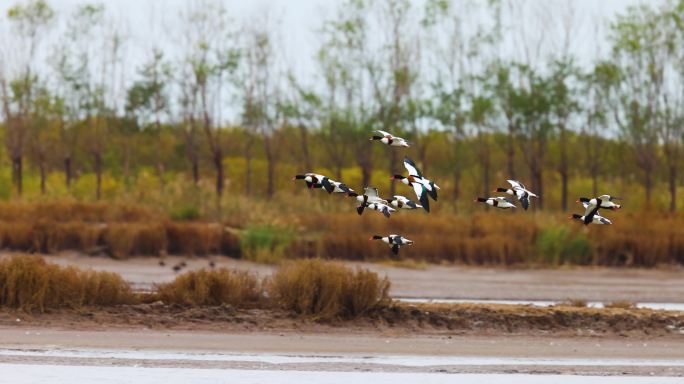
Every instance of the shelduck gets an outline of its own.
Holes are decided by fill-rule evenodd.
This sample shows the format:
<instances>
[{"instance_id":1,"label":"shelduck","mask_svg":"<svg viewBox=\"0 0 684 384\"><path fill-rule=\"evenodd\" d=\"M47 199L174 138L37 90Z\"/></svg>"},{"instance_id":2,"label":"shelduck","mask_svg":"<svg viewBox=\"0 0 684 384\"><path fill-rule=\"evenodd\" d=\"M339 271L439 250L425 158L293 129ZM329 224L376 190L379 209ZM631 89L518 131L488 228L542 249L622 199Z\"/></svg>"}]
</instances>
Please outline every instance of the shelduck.
<instances>
[{"instance_id":1,"label":"shelduck","mask_svg":"<svg viewBox=\"0 0 684 384\"><path fill-rule=\"evenodd\" d=\"M371 209L382 213L386 218L390 218L391 214L396 211L395 209L386 204L381 203L377 202L371 203L365 203L357 207L357 212L360 216L362 214L365 208Z\"/></svg>"},{"instance_id":2,"label":"shelduck","mask_svg":"<svg viewBox=\"0 0 684 384\"><path fill-rule=\"evenodd\" d=\"M510 179L506 181L511 184L511 188L497 188L494 192L506 193L515 196L521 203L522 206L526 211L529 207L530 201L530 197L539 197L527 189L520 181Z\"/></svg>"},{"instance_id":3,"label":"shelduck","mask_svg":"<svg viewBox=\"0 0 684 384\"><path fill-rule=\"evenodd\" d=\"M384 242L390 246L394 254L398 256L399 248L402 246L412 245L414 243L413 241L396 234L391 234L387 236L374 235L368 240L379 240Z\"/></svg>"},{"instance_id":4,"label":"shelduck","mask_svg":"<svg viewBox=\"0 0 684 384\"><path fill-rule=\"evenodd\" d=\"M586 225L590 223L606 225L612 224L612 221L597 213L595 213L590 221L585 221L585 216L577 214L572 214L569 218L574 220L581 221ZM582 203L586 210L589 205L588 201Z\"/></svg>"},{"instance_id":5,"label":"shelduck","mask_svg":"<svg viewBox=\"0 0 684 384\"><path fill-rule=\"evenodd\" d=\"M379 195L378 188L372 187L364 187L364 194L360 195L353 191L347 193L348 197L354 197L360 204L364 205L370 203L381 203L386 205L388 204L387 200L382 199Z\"/></svg>"},{"instance_id":6,"label":"shelduck","mask_svg":"<svg viewBox=\"0 0 684 384\"><path fill-rule=\"evenodd\" d=\"M398 180L405 184L413 187L417 197L423 208L428 212L430 211L429 202L426 196L430 196L433 200L437 201L437 192L440 188L432 181L424 177L413 161L407 156L404 159L404 165L407 170L409 175L407 177L400 175L394 175L390 180Z\"/></svg>"},{"instance_id":7,"label":"shelduck","mask_svg":"<svg viewBox=\"0 0 684 384\"><path fill-rule=\"evenodd\" d=\"M423 206L418 204L417 204L411 200L403 196L399 195L395 195L391 201L390 200L390 205L391 205L397 208L404 209L412 210L414 209L423 208Z\"/></svg>"},{"instance_id":8,"label":"shelduck","mask_svg":"<svg viewBox=\"0 0 684 384\"><path fill-rule=\"evenodd\" d=\"M474 200L476 202L481 202L494 207L502 209L516 208L515 204L512 201L505 197L493 197L485 198L479 197Z\"/></svg>"},{"instance_id":9,"label":"shelduck","mask_svg":"<svg viewBox=\"0 0 684 384\"><path fill-rule=\"evenodd\" d=\"M369 140L372 141L377 140L384 144L391 146L405 147L409 147L408 142L404 139L400 137L395 136L387 132L380 130L374 131L381 134L372 136Z\"/></svg>"},{"instance_id":10,"label":"shelduck","mask_svg":"<svg viewBox=\"0 0 684 384\"><path fill-rule=\"evenodd\" d=\"M580 197L577 201L578 203L582 203L585 208L585 213L583 216L583 221L585 225L593 222L594 216L598 213L599 209L607 209L616 210L621 208L621 205L614 203L613 200L620 200L622 198L608 195L601 195L601 196L593 198Z\"/></svg>"},{"instance_id":11,"label":"shelduck","mask_svg":"<svg viewBox=\"0 0 684 384\"><path fill-rule=\"evenodd\" d=\"M351 188L348 187L343 183L333 180L326 176L318 174L312 173L307 173L303 174L299 174L294 176L293 180L305 180L308 188L313 189L321 188L325 189L329 193L343 193L348 194L354 192Z\"/></svg>"}]
</instances>

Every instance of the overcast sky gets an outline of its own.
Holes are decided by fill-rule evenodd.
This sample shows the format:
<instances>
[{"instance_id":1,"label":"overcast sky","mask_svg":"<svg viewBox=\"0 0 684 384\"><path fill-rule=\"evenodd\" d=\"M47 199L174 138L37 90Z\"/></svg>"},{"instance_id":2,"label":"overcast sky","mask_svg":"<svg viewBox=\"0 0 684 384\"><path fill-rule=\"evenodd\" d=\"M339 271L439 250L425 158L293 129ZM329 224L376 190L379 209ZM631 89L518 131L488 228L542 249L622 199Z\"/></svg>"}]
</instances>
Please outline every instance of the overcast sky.
<instances>
[{"instance_id":1,"label":"overcast sky","mask_svg":"<svg viewBox=\"0 0 684 384\"><path fill-rule=\"evenodd\" d=\"M239 25L256 19L255 15L267 11L273 20L279 20L279 49L288 65L304 83L315 82L316 67L313 57L321 42L317 32L323 20L331 15L340 1L332 0L223 0L228 12ZM554 23L567 11L569 2L576 15L576 27L571 51L582 62L590 62L596 53L596 41L605 41L605 28L597 34L596 25L605 26L618 12L622 12L629 6L646 1L634 0L554 0L528 0L525 13L508 20L509 28L504 45L509 55L521 55L520 49L515 45L513 36L517 33L511 29L524 30L530 37L544 33L538 26L550 20ZM167 50L173 51L176 43L170 37L179 26L179 15L193 0L112 0L103 2L109 13L123 28L127 34L126 61L128 79L133 78L142 61L148 58L150 49L161 44ZM84 0L46 0L56 11L60 20L64 20ZM0 42L3 35L9 33L6 21L6 11L10 6L26 1L0 0ZM557 7L543 12L555 12L555 17L543 16L539 9L555 3ZM421 10L425 0L412 0L416 10ZM12 51L6 47L0 50L0 55L12 55ZM661 0L652 0L648 3L659 3ZM479 20L469 20L475 26ZM521 0L502 0L507 3ZM471 0L482 3L488 0ZM52 38L60 36L56 32Z\"/></svg>"}]
</instances>

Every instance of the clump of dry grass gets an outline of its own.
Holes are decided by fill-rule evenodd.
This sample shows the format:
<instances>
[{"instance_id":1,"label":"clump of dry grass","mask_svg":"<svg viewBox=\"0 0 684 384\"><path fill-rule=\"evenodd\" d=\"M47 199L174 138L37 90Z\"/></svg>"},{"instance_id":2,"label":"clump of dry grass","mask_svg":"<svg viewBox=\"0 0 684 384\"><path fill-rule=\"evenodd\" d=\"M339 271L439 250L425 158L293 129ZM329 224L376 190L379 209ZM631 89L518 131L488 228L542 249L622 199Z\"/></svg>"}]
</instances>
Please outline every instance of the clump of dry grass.
<instances>
[{"instance_id":1,"label":"clump of dry grass","mask_svg":"<svg viewBox=\"0 0 684 384\"><path fill-rule=\"evenodd\" d=\"M603 304L604 308L621 309L633 309L637 308L635 303L634 302L626 301L616 301L612 302L606 303Z\"/></svg>"},{"instance_id":2,"label":"clump of dry grass","mask_svg":"<svg viewBox=\"0 0 684 384\"><path fill-rule=\"evenodd\" d=\"M387 278L380 278L376 273L366 270L359 269L355 271L343 265L337 263L318 260L300 260L283 265L279 270L275 272L270 281L268 291L274 301L274 305L301 315L311 316L316 319L323 320L329 320L337 318L354 318L390 302L388 292L391 284Z\"/></svg>"},{"instance_id":3,"label":"clump of dry grass","mask_svg":"<svg viewBox=\"0 0 684 384\"><path fill-rule=\"evenodd\" d=\"M172 282L158 286L158 298L165 302L178 304L208 306L228 304L241 308L258 306L264 299L262 283L255 274L244 271L239 271L222 268L215 270L208 270L204 269L185 273L180 275Z\"/></svg>"},{"instance_id":4,"label":"clump of dry grass","mask_svg":"<svg viewBox=\"0 0 684 384\"><path fill-rule=\"evenodd\" d=\"M230 234L224 235L224 230L222 225L213 223L191 222L173 223L175 222L166 222L166 229L168 236L168 252L172 254L199 255L220 254L223 250L223 246L224 236L228 237Z\"/></svg>"},{"instance_id":5,"label":"clump of dry grass","mask_svg":"<svg viewBox=\"0 0 684 384\"><path fill-rule=\"evenodd\" d=\"M41 257L23 255L11 257L0 261L0 305L30 311L36 310L42 312L47 309L64 307L75 308L87 305L104 306L122 304L135 302L136 299L129 285L119 275L107 272L86 271L73 267L63 267L45 262Z\"/></svg>"},{"instance_id":6,"label":"clump of dry grass","mask_svg":"<svg viewBox=\"0 0 684 384\"><path fill-rule=\"evenodd\" d=\"M115 258L125 258L131 255L158 255L167 248L166 228L161 223L113 223L108 225L104 234L104 242L109 248L111 255Z\"/></svg>"},{"instance_id":7,"label":"clump of dry grass","mask_svg":"<svg viewBox=\"0 0 684 384\"><path fill-rule=\"evenodd\" d=\"M558 304L558 306L569 307L581 308L585 308L588 306L588 302L586 300L582 299L569 299L565 301Z\"/></svg>"}]
</instances>

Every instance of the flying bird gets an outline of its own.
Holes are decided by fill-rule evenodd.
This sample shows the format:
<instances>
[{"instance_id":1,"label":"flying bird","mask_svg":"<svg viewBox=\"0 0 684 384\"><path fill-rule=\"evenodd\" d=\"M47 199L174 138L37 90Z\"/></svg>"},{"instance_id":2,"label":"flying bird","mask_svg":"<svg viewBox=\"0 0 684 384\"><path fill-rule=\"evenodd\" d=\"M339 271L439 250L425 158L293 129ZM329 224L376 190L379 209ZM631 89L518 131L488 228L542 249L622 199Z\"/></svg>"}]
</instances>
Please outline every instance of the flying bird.
<instances>
[{"instance_id":1,"label":"flying bird","mask_svg":"<svg viewBox=\"0 0 684 384\"><path fill-rule=\"evenodd\" d=\"M382 213L386 218L390 218L391 214L396 211L396 210L388 205L382 203L376 202L371 203L365 203L357 207L357 212L360 216L362 214L365 208L375 210Z\"/></svg>"},{"instance_id":2,"label":"flying bird","mask_svg":"<svg viewBox=\"0 0 684 384\"><path fill-rule=\"evenodd\" d=\"M569 218L574 220L581 221L586 225L590 223L606 225L612 224L612 221L606 218L598 213L595 213L590 221L585 221L585 216L587 215L572 214ZM590 204L587 202L581 202L586 210Z\"/></svg>"},{"instance_id":3,"label":"flying bird","mask_svg":"<svg viewBox=\"0 0 684 384\"><path fill-rule=\"evenodd\" d=\"M390 200L390 205L400 209L406 209L411 210L415 209L422 208L422 205L417 204L413 201L403 196L399 195L395 195L391 201Z\"/></svg>"},{"instance_id":4,"label":"flying bird","mask_svg":"<svg viewBox=\"0 0 684 384\"><path fill-rule=\"evenodd\" d=\"M409 175L407 177L400 175L394 175L390 180L399 180L405 184L413 187L417 197L423 208L428 212L430 212L428 196L430 196L433 200L437 201L437 192L440 188L432 181L424 177L413 161L407 156L404 159L404 165L407 170Z\"/></svg>"},{"instance_id":5,"label":"flying bird","mask_svg":"<svg viewBox=\"0 0 684 384\"><path fill-rule=\"evenodd\" d=\"M390 146L409 147L408 142L404 139L400 137L395 136L387 132L379 130L374 131L381 134L379 135L374 135L368 140L372 141L377 140L385 144Z\"/></svg>"},{"instance_id":6,"label":"flying bird","mask_svg":"<svg viewBox=\"0 0 684 384\"><path fill-rule=\"evenodd\" d=\"M387 236L374 235L368 240L378 240L382 241L386 243L391 247L392 251L395 255L398 255L399 249L402 246L412 245L414 242L399 235L391 234Z\"/></svg>"},{"instance_id":7,"label":"flying bird","mask_svg":"<svg viewBox=\"0 0 684 384\"><path fill-rule=\"evenodd\" d=\"M521 203L522 206L526 211L529 207L530 201L530 197L539 197L527 189L520 181L510 179L506 181L511 184L511 188L497 188L494 192L506 193L515 196Z\"/></svg>"},{"instance_id":8,"label":"flying bird","mask_svg":"<svg viewBox=\"0 0 684 384\"><path fill-rule=\"evenodd\" d=\"M512 201L505 197L493 197L485 198L479 197L474 200L476 202L481 202L494 207L502 209L516 208L515 204Z\"/></svg>"},{"instance_id":9,"label":"flying bird","mask_svg":"<svg viewBox=\"0 0 684 384\"><path fill-rule=\"evenodd\" d=\"M294 176L293 180L305 180L306 184L309 189L314 189L321 188L326 190L329 194L334 193L345 193L347 194L355 192L343 183L333 180L326 176L318 174L312 173L306 173L304 174L299 174Z\"/></svg>"},{"instance_id":10,"label":"flying bird","mask_svg":"<svg viewBox=\"0 0 684 384\"><path fill-rule=\"evenodd\" d=\"M601 196L592 198L580 197L577 201L578 203L582 203L585 208L585 213L583 216L583 222L587 225L593 221L594 216L598 213L599 209L607 209L616 210L621 208L621 204L617 204L612 200L620 200L622 198L608 195L601 195Z\"/></svg>"}]
</instances>

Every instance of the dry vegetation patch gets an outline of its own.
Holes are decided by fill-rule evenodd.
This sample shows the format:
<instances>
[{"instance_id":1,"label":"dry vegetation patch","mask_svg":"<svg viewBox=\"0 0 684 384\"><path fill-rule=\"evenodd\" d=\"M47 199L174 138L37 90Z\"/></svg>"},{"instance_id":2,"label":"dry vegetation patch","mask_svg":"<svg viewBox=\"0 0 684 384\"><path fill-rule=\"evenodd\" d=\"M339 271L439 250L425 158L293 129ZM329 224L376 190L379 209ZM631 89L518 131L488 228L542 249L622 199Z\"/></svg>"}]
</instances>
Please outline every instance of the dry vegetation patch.
<instances>
[{"instance_id":1,"label":"dry vegetation patch","mask_svg":"<svg viewBox=\"0 0 684 384\"><path fill-rule=\"evenodd\" d=\"M261 280L254 274L249 272L232 270L223 268L216 270L201 270L188 272L177 276L173 282L157 286L157 297L166 303L205 306L228 304L240 308L258 307L264 303L264 293Z\"/></svg>"},{"instance_id":2,"label":"dry vegetation patch","mask_svg":"<svg viewBox=\"0 0 684 384\"><path fill-rule=\"evenodd\" d=\"M47 309L64 307L75 308L83 306L105 306L134 303L136 299L129 286L118 274L107 272L86 271L73 267L63 267L45 262L41 257L21 255L8 258L0 261L0 305L30 311L36 310L42 312Z\"/></svg>"},{"instance_id":3,"label":"dry vegetation patch","mask_svg":"<svg viewBox=\"0 0 684 384\"><path fill-rule=\"evenodd\" d=\"M316 260L304 260L286 264L279 269L273 276L268 286L269 292L276 305L284 309L293 311L298 314L325 320L336 318L353 318L389 303L389 292L390 284L387 278L381 278L375 273L367 270L359 269L355 271L341 264Z\"/></svg>"}]
</instances>

